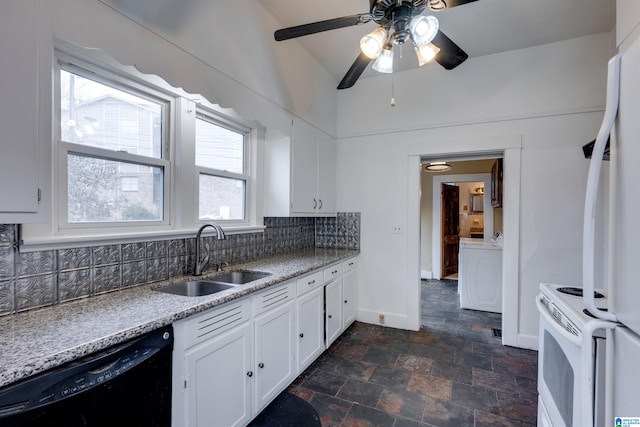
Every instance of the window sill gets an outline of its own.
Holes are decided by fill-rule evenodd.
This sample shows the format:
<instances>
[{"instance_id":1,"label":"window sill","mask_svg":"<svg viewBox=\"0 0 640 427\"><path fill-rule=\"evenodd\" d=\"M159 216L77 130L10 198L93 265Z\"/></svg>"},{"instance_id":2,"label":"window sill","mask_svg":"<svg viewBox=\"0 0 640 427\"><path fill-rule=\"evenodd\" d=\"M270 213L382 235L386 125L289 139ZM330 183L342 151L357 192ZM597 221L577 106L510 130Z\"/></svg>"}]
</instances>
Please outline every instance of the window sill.
<instances>
[{"instance_id":1,"label":"window sill","mask_svg":"<svg viewBox=\"0 0 640 427\"><path fill-rule=\"evenodd\" d=\"M30 238L25 240L21 240L19 248L20 252L31 252L49 250L75 248L80 247L97 246L145 241L152 241L176 239L191 238L195 238L198 229L181 229L179 230L173 230L146 232L136 232L116 234L100 235L81 235L56 236L45 238ZM226 235L243 234L258 232L263 232L266 227L262 225L254 226L236 226L222 227ZM215 234L212 230L206 229L202 235L211 235Z\"/></svg>"}]
</instances>

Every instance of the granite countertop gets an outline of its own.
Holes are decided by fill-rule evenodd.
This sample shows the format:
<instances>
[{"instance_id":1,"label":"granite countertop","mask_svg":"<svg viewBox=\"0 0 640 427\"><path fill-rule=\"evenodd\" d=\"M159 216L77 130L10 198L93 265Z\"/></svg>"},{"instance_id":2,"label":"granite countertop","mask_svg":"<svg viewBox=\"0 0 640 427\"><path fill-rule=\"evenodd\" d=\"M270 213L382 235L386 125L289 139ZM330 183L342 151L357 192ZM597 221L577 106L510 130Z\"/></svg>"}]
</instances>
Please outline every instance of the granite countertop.
<instances>
[{"instance_id":1,"label":"granite countertop","mask_svg":"<svg viewBox=\"0 0 640 427\"><path fill-rule=\"evenodd\" d=\"M187 297L158 292L152 289L175 283L191 280L194 276L184 276L61 304L51 307L0 317L0 387L143 334L178 320L295 277L356 255L360 252L353 250L317 248L258 260L228 267L226 271L243 270L256 270L272 273L268 277L211 295L199 297ZM203 280L218 273L202 275Z\"/></svg>"}]
</instances>

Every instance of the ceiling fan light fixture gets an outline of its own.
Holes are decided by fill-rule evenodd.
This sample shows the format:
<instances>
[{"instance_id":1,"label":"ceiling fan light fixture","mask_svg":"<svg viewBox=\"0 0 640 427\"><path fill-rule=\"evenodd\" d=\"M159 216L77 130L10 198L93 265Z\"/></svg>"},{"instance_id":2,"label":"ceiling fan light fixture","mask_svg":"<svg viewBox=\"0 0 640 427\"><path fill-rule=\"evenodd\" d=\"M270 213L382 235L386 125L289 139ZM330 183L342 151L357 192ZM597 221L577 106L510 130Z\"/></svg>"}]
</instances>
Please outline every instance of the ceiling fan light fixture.
<instances>
[{"instance_id":1,"label":"ceiling fan light fixture","mask_svg":"<svg viewBox=\"0 0 640 427\"><path fill-rule=\"evenodd\" d=\"M378 27L370 33L362 37L360 41L360 48L363 54L369 58L374 59L378 57L382 51L387 38L387 32L384 27Z\"/></svg>"},{"instance_id":2,"label":"ceiling fan light fixture","mask_svg":"<svg viewBox=\"0 0 640 427\"><path fill-rule=\"evenodd\" d=\"M411 35L413 40L416 45L421 46L430 43L436 35L439 29L439 20L433 16L418 15L412 18L410 26Z\"/></svg>"},{"instance_id":3,"label":"ceiling fan light fixture","mask_svg":"<svg viewBox=\"0 0 640 427\"><path fill-rule=\"evenodd\" d=\"M449 171L452 167L447 163L443 161L438 161L440 162L431 162L425 166L425 170L432 172L440 172Z\"/></svg>"},{"instance_id":4,"label":"ceiling fan light fixture","mask_svg":"<svg viewBox=\"0 0 640 427\"><path fill-rule=\"evenodd\" d=\"M393 73L393 47L391 43L386 43L382 51L372 66L373 69L379 72L384 73Z\"/></svg>"},{"instance_id":5,"label":"ceiling fan light fixture","mask_svg":"<svg viewBox=\"0 0 640 427\"><path fill-rule=\"evenodd\" d=\"M431 43L420 46L414 46L415 51L418 59L419 66L421 67L433 59L440 52L440 48L439 48Z\"/></svg>"}]
</instances>

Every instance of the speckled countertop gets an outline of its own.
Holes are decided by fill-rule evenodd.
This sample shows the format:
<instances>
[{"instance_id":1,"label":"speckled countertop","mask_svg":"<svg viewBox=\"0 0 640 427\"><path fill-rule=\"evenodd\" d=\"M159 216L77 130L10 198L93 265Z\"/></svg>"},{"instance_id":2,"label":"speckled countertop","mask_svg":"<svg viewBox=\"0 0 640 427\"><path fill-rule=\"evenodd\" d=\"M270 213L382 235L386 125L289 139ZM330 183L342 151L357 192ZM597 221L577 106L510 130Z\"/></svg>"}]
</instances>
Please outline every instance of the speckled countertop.
<instances>
[{"instance_id":1,"label":"speckled countertop","mask_svg":"<svg viewBox=\"0 0 640 427\"><path fill-rule=\"evenodd\" d=\"M193 314L244 296L259 290L359 254L354 250L316 248L311 250L298 252L235 265L225 270L256 270L273 273L266 278L211 295L200 297L185 297L154 291L155 288L182 281L190 280L193 276L184 276L120 291L0 318L0 386L8 384L127 340ZM211 277L214 273L201 278Z\"/></svg>"}]
</instances>

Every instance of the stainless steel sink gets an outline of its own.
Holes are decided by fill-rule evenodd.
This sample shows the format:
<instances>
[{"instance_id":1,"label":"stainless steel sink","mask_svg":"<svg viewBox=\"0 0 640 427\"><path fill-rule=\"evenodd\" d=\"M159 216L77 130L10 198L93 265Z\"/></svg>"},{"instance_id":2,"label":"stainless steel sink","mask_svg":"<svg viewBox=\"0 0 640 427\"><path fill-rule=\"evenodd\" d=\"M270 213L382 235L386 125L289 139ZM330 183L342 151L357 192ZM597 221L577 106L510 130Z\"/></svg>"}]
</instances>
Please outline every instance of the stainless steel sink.
<instances>
[{"instance_id":1,"label":"stainless steel sink","mask_svg":"<svg viewBox=\"0 0 640 427\"><path fill-rule=\"evenodd\" d=\"M178 295L183 296L188 296L192 297L209 295L229 289L233 288L235 285L216 282L208 280L195 280L197 281L192 281L177 283L163 287L155 288L153 289L156 291Z\"/></svg>"},{"instance_id":2,"label":"stainless steel sink","mask_svg":"<svg viewBox=\"0 0 640 427\"><path fill-rule=\"evenodd\" d=\"M269 276L272 274L258 271L233 271L214 276L208 280L218 283L223 284L231 284L236 285L249 283Z\"/></svg>"}]
</instances>

